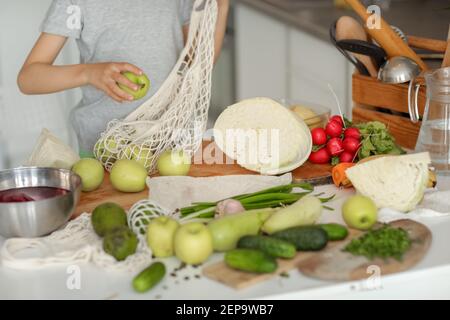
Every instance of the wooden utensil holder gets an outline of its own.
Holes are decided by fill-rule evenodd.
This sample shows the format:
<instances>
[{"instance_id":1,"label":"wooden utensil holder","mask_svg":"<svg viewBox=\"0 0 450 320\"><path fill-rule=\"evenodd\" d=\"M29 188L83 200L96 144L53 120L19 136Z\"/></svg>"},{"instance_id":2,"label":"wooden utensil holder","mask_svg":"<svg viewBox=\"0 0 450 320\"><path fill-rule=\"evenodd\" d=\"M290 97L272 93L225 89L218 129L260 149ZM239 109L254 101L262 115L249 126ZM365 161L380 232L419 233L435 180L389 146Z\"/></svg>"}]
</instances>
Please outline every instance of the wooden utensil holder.
<instances>
[{"instance_id":1,"label":"wooden utensil holder","mask_svg":"<svg viewBox=\"0 0 450 320\"><path fill-rule=\"evenodd\" d=\"M420 123L411 123L408 112L408 84L390 84L384 83L375 78L358 74L354 74L352 78L352 99L354 103L352 114L354 122L380 121L386 124L399 145L406 148L414 149L420 128ZM409 44L417 48L430 50L429 43L436 43L439 45L433 51L443 53L442 48L444 41L413 37L414 42ZM426 88L425 84L420 88L419 97L419 112L422 117L426 99Z\"/></svg>"}]
</instances>

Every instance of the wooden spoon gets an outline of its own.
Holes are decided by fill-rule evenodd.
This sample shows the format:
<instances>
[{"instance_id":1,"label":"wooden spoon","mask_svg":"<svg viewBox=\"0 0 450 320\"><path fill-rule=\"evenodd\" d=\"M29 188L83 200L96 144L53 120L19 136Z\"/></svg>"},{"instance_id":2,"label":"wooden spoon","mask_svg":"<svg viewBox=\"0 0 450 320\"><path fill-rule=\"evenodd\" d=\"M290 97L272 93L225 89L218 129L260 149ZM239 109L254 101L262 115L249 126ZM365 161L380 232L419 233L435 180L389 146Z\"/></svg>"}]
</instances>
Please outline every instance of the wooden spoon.
<instances>
[{"instance_id":1,"label":"wooden spoon","mask_svg":"<svg viewBox=\"0 0 450 320\"><path fill-rule=\"evenodd\" d=\"M408 57L417 63L423 71L428 69L427 67L421 58L393 31L391 27L383 18L379 17L380 21L380 28L365 28L366 30L377 43L385 50L389 57L402 56ZM364 5L363 6L359 0L346 0L347 4L351 6L352 8L361 18L365 22L371 18L372 14L367 11Z\"/></svg>"},{"instance_id":2,"label":"wooden spoon","mask_svg":"<svg viewBox=\"0 0 450 320\"><path fill-rule=\"evenodd\" d=\"M349 16L341 16L336 23L336 40L355 39L357 40L368 41L367 35L365 31L359 22L355 19ZM356 53L351 53L366 67L369 73L372 77L376 77L378 72L375 64L369 56L364 55Z\"/></svg>"},{"instance_id":3,"label":"wooden spoon","mask_svg":"<svg viewBox=\"0 0 450 320\"><path fill-rule=\"evenodd\" d=\"M450 67L450 27L449 25L449 30L447 40L447 45L443 61L442 66L442 68L449 67Z\"/></svg>"}]
</instances>

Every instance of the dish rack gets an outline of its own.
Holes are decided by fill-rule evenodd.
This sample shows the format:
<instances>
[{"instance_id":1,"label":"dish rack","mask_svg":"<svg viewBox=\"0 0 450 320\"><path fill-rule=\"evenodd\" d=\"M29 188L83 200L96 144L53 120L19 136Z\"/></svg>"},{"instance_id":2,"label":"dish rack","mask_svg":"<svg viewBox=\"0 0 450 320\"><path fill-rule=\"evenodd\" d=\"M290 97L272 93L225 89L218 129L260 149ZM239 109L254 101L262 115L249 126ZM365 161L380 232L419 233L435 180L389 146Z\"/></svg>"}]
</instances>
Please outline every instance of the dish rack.
<instances>
[{"instance_id":1,"label":"dish rack","mask_svg":"<svg viewBox=\"0 0 450 320\"><path fill-rule=\"evenodd\" d=\"M387 124L391 133L395 138L397 143L401 146L408 149L414 149L419 132L421 123L411 123L408 111L408 84L390 84L384 83L375 78L355 73L352 77L352 99L354 103L352 113L353 120L357 123L377 120ZM425 49L437 53L444 53L447 42L431 39L408 36L408 44L412 47L419 49ZM419 114L423 115L426 98L426 89L424 81L420 81L421 77L417 80L424 84L420 89L418 96Z\"/></svg>"}]
</instances>

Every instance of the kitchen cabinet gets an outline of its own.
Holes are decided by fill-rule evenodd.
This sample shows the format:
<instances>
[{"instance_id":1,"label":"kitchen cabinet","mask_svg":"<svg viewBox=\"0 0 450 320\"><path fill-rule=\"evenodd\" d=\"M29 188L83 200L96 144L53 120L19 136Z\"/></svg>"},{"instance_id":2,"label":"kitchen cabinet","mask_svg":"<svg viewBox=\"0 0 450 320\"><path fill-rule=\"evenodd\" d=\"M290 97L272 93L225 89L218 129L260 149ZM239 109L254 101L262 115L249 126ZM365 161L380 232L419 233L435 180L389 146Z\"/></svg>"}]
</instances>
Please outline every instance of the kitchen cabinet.
<instances>
[{"instance_id":1,"label":"kitchen cabinet","mask_svg":"<svg viewBox=\"0 0 450 320\"><path fill-rule=\"evenodd\" d=\"M352 67L331 43L315 37L300 29L289 25L238 2L236 6L236 40L237 100L257 96L265 96L277 99L287 99L291 101L306 101L323 104L331 108L333 113L339 113L334 97L328 87L329 83L336 93L346 115L351 115L351 77Z\"/></svg>"},{"instance_id":2,"label":"kitchen cabinet","mask_svg":"<svg viewBox=\"0 0 450 320\"><path fill-rule=\"evenodd\" d=\"M350 92L351 82L351 75L352 69L345 59L332 44L319 39L312 36L307 33L291 28L288 32L289 57L288 78L288 97L293 101L299 100L312 102L324 105L330 107L335 115L339 112L337 105L329 86L334 90L345 113L349 116L351 109L351 96Z\"/></svg>"},{"instance_id":3,"label":"kitchen cabinet","mask_svg":"<svg viewBox=\"0 0 450 320\"><path fill-rule=\"evenodd\" d=\"M284 99L287 95L287 35L288 27L282 23L257 12L244 5L236 4L235 15L236 67L236 90L237 100L259 96L265 96L277 99Z\"/></svg>"}]
</instances>

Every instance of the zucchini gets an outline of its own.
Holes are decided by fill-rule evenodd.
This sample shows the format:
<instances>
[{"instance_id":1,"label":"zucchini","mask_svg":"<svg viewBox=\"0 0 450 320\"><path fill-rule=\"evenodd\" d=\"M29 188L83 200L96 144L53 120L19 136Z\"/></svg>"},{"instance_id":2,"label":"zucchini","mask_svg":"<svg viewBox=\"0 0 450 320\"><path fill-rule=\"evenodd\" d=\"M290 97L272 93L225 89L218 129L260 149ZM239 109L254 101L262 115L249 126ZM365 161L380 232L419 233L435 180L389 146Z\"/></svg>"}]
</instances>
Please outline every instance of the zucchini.
<instances>
[{"instance_id":1,"label":"zucchini","mask_svg":"<svg viewBox=\"0 0 450 320\"><path fill-rule=\"evenodd\" d=\"M335 241L342 240L346 238L348 234L348 231L346 227L342 225L334 223L330 223L326 224L323 224L319 225L327 234L329 242L330 241Z\"/></svg>"},{"instance_id":2,"label":"zucchini","mask_svg":"<svg viewBox=\"0 0 450 320\"><path fill-rule=\"evenodd\" d=\"M147 268L138 274L133 280L132 284L134 289L138 292L143 293L151 289L161 281L165 275L166 271L165 265L160 262L155 262Z\"/></svg>"},{"instance_id":3,"label":"zucchini","mask_svg":"<svg viewBox=\"0 0 450 320\"><path fill-rule=\"evenodd\" d=\"M325 247L328 241L328 237L326 232L321 228L317 226L301 226L299 227L295 227L274 233L274 234L271 236L293 243L298 251L316 251L320 250Z\"/></svg>"},{"instance_id":4,"label":"zucchini","mask_svg":"<svg viewBox=\"0 0 450 320\"><path fill-rule=\"evenodd\" d=\"M278 266L275 258L261 251L252 249L234 249L226 253L224 258L226 265L232 268L243 271L257 273L270 273L275 272Z\"/></svg>"},{"instance_id":5,"label":"zucchini","mask_svg":"<svg viewBox=\"0 0 450 320\"><path fill-rule=\"evenodd\" d=\"M265 236L243 236L238 242L237 246L240 248L254 249L262 251L274 257L285 258L293 258L296 253L296 248L293 244L283 240L271 237Z\"/></svg>"}]
</instances>

